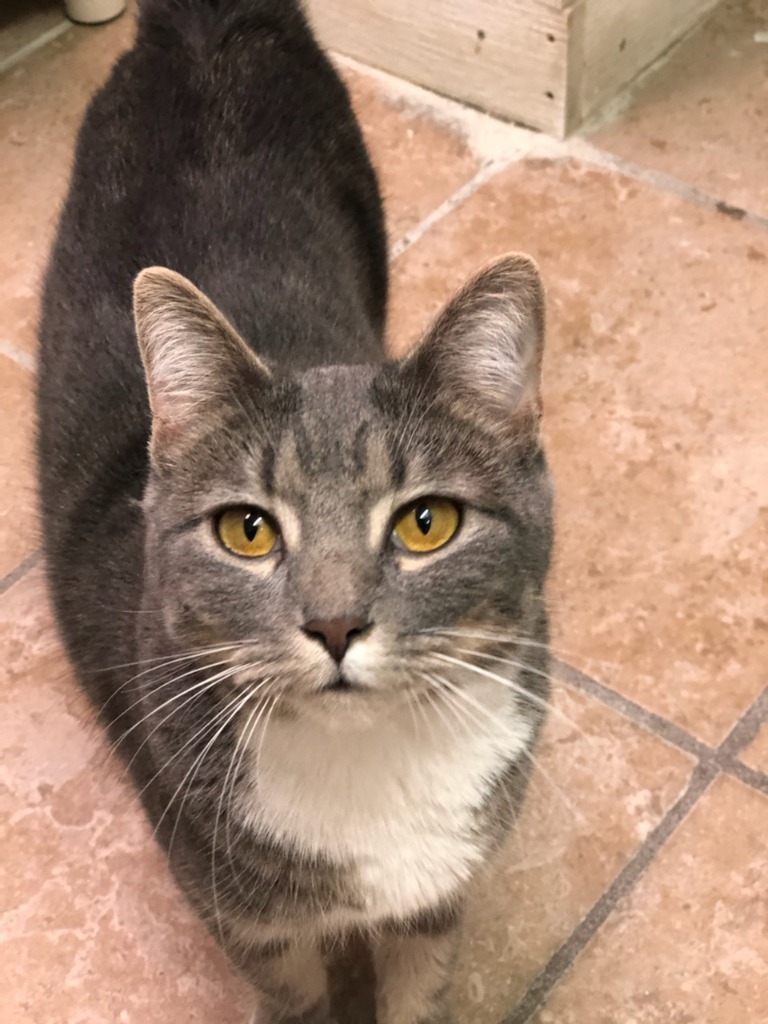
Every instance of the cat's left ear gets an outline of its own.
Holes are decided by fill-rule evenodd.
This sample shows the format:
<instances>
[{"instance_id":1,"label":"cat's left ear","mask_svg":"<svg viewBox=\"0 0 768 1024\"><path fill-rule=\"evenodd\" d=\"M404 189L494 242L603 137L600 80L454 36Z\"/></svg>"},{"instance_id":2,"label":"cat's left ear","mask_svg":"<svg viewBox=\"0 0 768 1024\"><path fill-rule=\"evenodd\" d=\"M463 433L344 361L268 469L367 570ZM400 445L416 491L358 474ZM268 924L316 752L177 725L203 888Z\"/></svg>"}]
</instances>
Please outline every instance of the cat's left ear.
<instances>
[{"instance_id":1,"label":"cat's left ear","mask_svg":"<svg viewBox=\"0 0 768 1024\"><path fill-rule=\"evenodd\" d=\"M224 407L232 394L244 388L252 389L269 383L270 373L214 304L187 279L174 271L160 267L151 267L139 273L134 285L134 315L137 338L146 375L152 418L151 452L153 456L168 455L176 444L208 428L212 417Z\"/></svg>"},{"instance_id":2,"label":"cat's left ear","mask_svg":"<svg viewBox=\"0 0 768 1024\"><path fill-rule=\"evenodd\" d=\"M536 435L541 414L541 369L545 330L545 300L540 274L533 260L523 255L513 254L502 257L483 270L457 293L436 319L421 342L403 361L403 368L417 373L428 393L453 408L462 417L479 423L492 432L522 437Z\"/></svg>"}]
</instances>

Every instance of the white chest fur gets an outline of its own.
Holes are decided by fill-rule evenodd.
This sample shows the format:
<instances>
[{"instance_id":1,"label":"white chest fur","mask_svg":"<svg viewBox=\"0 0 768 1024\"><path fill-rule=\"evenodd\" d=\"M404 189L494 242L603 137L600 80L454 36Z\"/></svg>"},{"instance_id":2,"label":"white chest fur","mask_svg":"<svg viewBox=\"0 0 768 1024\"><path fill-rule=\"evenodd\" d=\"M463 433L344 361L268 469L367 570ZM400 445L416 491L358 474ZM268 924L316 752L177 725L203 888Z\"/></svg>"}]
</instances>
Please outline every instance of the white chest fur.
<instances>
[{"instance_id":1,"label":"white chest fur","mask_svg":"<svg viewBox=\"0 0 768 1024\"><path fill-rule=\"evenodd\" d=\"M353 869L365 910L362 916L370 923L392 917L405 918L450 896L473 872L484 852L472 829L473 813L481 805L500 770L526 746L530 738L530 725L512 708L496 716L480 729L431 715L429 720L414 721L410 710L406 709L370 728L330 733L311 720L273 721L254 745L262 744L258 764L253 753L257 798L250 815L254 827L308 855L315 854Z\"/></svg>"}]
</instances>

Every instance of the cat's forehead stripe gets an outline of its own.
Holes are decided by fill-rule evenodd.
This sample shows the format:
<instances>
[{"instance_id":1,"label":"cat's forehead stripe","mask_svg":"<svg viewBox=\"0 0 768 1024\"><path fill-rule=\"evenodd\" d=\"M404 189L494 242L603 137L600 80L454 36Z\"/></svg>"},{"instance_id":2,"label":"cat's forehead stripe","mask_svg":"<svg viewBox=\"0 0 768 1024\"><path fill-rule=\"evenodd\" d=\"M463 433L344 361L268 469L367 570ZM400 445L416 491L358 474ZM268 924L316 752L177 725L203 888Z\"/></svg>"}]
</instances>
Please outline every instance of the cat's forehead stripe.
<instances>
[{"instance_id":1,"label":"cat's forehead stripe","mask_svg":"<svg viewBox=\"0 0 768 1024\"><path fill-rule=\"evenodd\" d=\"M275 457L273 469L273 491L278 494L289 495L295 493L303 478L303 471L298 449L294 430L289 429L282 434Z\"/></svg>"},{"instance_id":2,"label":"cat's forehead stripe","mask_svg":"<svg viewBox=\"0 0 768 1024\"><path fill-rule=\"evenodd\" d=\"M276 494L285 493L297 496L322 478L330 478L339 483L345 481L354 484L358 490L377 492L391 488L394 465L385 428L370 399L367 380L341 379L335 392L325 387L313 390L305 386L301 410L281 438L271 465L265 455L265 466L272 474L268 484Z\"/></svg>"}]
</instances>

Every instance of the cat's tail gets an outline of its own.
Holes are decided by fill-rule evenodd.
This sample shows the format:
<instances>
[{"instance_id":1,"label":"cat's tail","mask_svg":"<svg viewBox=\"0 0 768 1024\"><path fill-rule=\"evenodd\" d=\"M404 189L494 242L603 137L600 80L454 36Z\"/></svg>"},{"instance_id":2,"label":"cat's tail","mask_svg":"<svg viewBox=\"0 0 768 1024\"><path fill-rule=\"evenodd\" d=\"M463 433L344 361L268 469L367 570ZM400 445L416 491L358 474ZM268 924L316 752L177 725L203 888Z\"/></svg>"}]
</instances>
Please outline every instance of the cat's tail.
<instances>
[{"instance_id":1,"label":"cat's tail","mask_svg":"<svg viewBox=\"0 0 768 1024\"><path fill-rule=\"evenodd\" d=\"M245 38L254 34L294 32L298 30L310 31L301 0L139 0L138 41L150 39L162 45L172 45L181 41L198 52L216 50L235 34Z\"/></svg>"}]
</instances>

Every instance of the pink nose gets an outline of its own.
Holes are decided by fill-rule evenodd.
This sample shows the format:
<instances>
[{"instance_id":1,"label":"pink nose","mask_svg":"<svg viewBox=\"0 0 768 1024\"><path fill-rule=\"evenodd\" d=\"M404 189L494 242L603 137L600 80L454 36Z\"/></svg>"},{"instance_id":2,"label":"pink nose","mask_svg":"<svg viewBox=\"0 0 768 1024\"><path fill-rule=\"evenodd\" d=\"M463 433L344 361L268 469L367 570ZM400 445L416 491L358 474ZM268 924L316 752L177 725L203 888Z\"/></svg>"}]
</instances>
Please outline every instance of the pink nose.
<instances>
[{"instance_id":1,"label":"pink nose","mask_svg":"<svg viewBox=\"0 0 768 1024\"><path fill-rule=\"evenodd\" d=\"M370 623L361 617L341 617L330 619L311 619L304 624L303 631L309 636L321 642L337 663L342 661L352 639L361 634L369 628Z\"/></svg>"}]
</instances>

